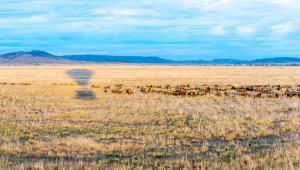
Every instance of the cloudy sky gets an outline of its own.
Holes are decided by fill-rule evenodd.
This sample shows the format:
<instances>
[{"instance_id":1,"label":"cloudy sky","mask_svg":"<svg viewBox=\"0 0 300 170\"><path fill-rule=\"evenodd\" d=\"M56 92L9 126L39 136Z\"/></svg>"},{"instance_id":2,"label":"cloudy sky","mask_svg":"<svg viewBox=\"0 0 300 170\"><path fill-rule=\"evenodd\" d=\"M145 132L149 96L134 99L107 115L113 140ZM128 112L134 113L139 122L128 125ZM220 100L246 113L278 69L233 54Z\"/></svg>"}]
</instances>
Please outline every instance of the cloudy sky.
<instances>
[{"instance_id":1,"label":"cloudy sky","mask_svg":"<svg viewBox=\"0 0 300 170\"><path fill-rule=\"evenodd\" d=\"M300 0L294 0L88 0L0 0L0 53L25 50L44 50L56 54L87 54L129 55L160 56L166 58L183 60L192 59L209 59L222 58L251 59L264 57L285 56L293 57L300 56Z\"/></svg>"}]
</instances>

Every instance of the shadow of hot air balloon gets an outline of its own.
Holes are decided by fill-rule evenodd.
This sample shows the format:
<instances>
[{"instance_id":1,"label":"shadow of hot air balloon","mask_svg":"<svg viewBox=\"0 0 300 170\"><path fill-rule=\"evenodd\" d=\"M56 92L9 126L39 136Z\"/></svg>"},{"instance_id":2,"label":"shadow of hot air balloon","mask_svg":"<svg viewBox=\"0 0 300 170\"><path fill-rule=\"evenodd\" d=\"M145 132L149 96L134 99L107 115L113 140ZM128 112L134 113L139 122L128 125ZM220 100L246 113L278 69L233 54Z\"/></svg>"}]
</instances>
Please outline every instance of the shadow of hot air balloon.
<instances>
[{"instance_id":1,"label":"shadow of hot air balloon","mask_svg":"<svg viewBox=\"0 0 300 170\"><path fill-rule=\"evenodd\" d=\"M68 70L67 73L80 87L80 88L76 90L75 94L75 98L80 99L87 100L91 100L95 99L95 95L92 91L88 89L88 85L93 74L93 71L85 69L71 69L73 70Z\"/></svg>"}]
</instances>

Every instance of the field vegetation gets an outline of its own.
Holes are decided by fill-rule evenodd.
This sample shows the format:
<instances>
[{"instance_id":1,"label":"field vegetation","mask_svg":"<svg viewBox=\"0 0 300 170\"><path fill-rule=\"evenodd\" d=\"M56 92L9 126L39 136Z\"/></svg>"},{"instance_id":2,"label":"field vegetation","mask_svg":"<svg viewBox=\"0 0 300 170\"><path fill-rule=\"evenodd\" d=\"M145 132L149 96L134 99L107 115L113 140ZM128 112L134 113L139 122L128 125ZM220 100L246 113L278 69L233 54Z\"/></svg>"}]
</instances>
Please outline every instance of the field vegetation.
<instances>
[{"instance_id":1,"label":"field vegetation","mask_svg":"<svg viewBox=\"0 0 300 170\"><path fill-rule=\"evenodd\" d=\"M296 67L219 67L153 66L107 66L77 66L76 68L92 70L93 74L88 85L79 84L67 72L76 66L4 66L0 68L0 169L300 169L300 86L300 68Z\"/></svg>"}]
</instances>

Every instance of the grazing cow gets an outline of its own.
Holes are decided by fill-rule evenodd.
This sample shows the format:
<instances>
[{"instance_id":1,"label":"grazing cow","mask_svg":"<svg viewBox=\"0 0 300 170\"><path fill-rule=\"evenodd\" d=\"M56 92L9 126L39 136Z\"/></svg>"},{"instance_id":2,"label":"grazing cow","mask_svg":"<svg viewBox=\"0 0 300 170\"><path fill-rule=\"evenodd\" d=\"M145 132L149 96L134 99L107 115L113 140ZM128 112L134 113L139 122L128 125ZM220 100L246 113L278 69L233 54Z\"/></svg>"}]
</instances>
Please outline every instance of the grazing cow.
<instances>
[{"instance_id":1,"label":"grazing cow","mask_svg":"<svg viewBox=\"0 0 300 170\"><path fill-rule=\"evenodd\" d=\"M140 91L143 93L147 93L147 92L146 88L142 86L141 88L140 86Z\"/></svg>"},{"instance_id":2,"label":"grazing cow","mask_svg":"<svg viewBox=\"0 0 300 170\"><path fill-rule=\"evenodd\" d=\"M262 97L262 93L258 93L254 95L254 98L261 98Z\"/></svg>"},{"instance_id":3,"label":"grazing cow","mask_svg":"<svg viewBox=\"0 0 300 170\"><path fill-rule=\"evenodd\" d=\"M289 97L293 97L298 96L298 92L296 91L288 91L287 93L286 91L286 96Z\"/></svg>"},{"instance_id":4,"label":"grazing cow","mask_svg":"<svg viewBox=\"0 0 300 170\"><path fill-rule=\"evenodd\" d=\"M254 91L254 86L247 86L245 87L247 91Z\"/></svg>"},{"instance_id":5,"label":"grazing cow","mask_svg":"<svg viewBox=\"0 0 300 170\"><path fill-rule=\"evenodd\" d=\"M198 92L194 90L193 91L189 91L188 94L190 96L194 97L198 95Z\"/></svg>"},{"instance_id":6,"label":"grazing cow","mask_svg":"<svg viewBox=\"0 0 300 170\"><path fill-rule=\"evenodd\" d=\"M226 96L230 96L229 92L225 91L224 94Z\"/></svg>"},{"instance_id":7,"label":"grazing cow","mask_svg":"<svg viewBox=\"0 0 300 170\"><path fill-rule=\"evenodd\" d=\"M127 95L128 93L129 95L134 94L134 91L132 89L128 88L126 90Z\"/></svg>"},{"instance_id":8,"label":"grazing cow","mask_svg":"<svg viewBox=\"0 0 300 170\"><path fill-rule=\"evenodd\" d=\"M275 98L279 98L280 96L280 94L279 93L275 93Z\"/></svg>"},{"instance_id":9,"label":"grazing cow","mask_svg":"<svg viewBox=\"0 0 300 170\"><path fill-rule=\"evenodd\" d=\"M170 86L169 84L164 87L167 89L171 89L171 84Z\"/></svg>"},{"instance_id":10,"label":"grazing cow","mask_svg":"<svg viewBox=\"0 0 300 170\"><path fill-rule=\"evenodd\" d=\"M94 84L90 87L93 88L100 88L100 86L96 84Z\"/></svg>"},{"instance_id":11,"label":"grazing cow","mask_svg":"<svg viewBox=\"0 0 300 170\"><path fill-rule=\"evenodd\" d=\"M222 95L218 90L215 95L219 97L222 97Z\"/></svg>"},{"instance_id":12,"label":"grazing cow","mask_svg":"<svg viewBox=\"0 0 300 170\"><path fill-rule=\"evenodd\" d=\"M111 92L115 94L122 94L123 92L123 90L121 89L112 89Z\"/></svg>"},{"instance_id":13,"label":"grazing cow","mask_svg":"<svg viewBox=\"0 0 300 170\"><path fill-rule=\"evenodd\" d=\"M205 90L205 92L211 92L211 88L209 87L208 86Z\"/></svg>"},{"instance_id":14,"label":"grazing cow","mask_svg":"<svg viewBox=\"0 0 300 170\"><path fill-rule=\"evenodd\" d=\"M274 85L271 87L275 90L281 90L281 86L279 85Z\"/></svg>"},{"instance_id":15,"label":"grazing cow","mask_svg":"<svg viewBox=\"0 0 300 170\"><path fill-rule=\"evenodd\" d=\"M241 96L245 97L249 97L250 96L248 92L246 91L242 91L241 94Z\"/></svg>"},{"instance_id":16,"label":"grazing cow","mask_svg":"<svg viewBox=\"0 0 300 170\"><path fill-rule=\"evenodd\" d=\"M105 86L104 88L104 92L107 93L108 93L108 90L112 87L108 86Z\"/></svg>"}]
</instances>

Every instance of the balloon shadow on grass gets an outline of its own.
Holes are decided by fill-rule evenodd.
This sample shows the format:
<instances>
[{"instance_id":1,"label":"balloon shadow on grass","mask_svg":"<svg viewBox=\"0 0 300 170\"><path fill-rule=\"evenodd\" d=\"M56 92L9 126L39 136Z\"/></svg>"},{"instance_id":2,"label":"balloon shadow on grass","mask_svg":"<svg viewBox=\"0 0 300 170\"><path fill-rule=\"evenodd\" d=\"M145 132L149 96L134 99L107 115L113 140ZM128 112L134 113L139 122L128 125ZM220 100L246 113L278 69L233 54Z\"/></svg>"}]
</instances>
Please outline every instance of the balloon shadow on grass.
<instances>
[{"instance_id":1,"label":"balloon shadow on grass","mask_svg":"<svg viewBox=\"0 0 300 170\"><path fill-rule=\"evenodd\" d=\"M94 93L89 89L88 90L88 86L90 82L90 80L93 74L93 71L85 69L71 69L73 70L69 70L68 69L67 74L81 87L75 91L75 98L77 99L88 100L92 100L96 98Z\"/></svg>"}]
</instances>

